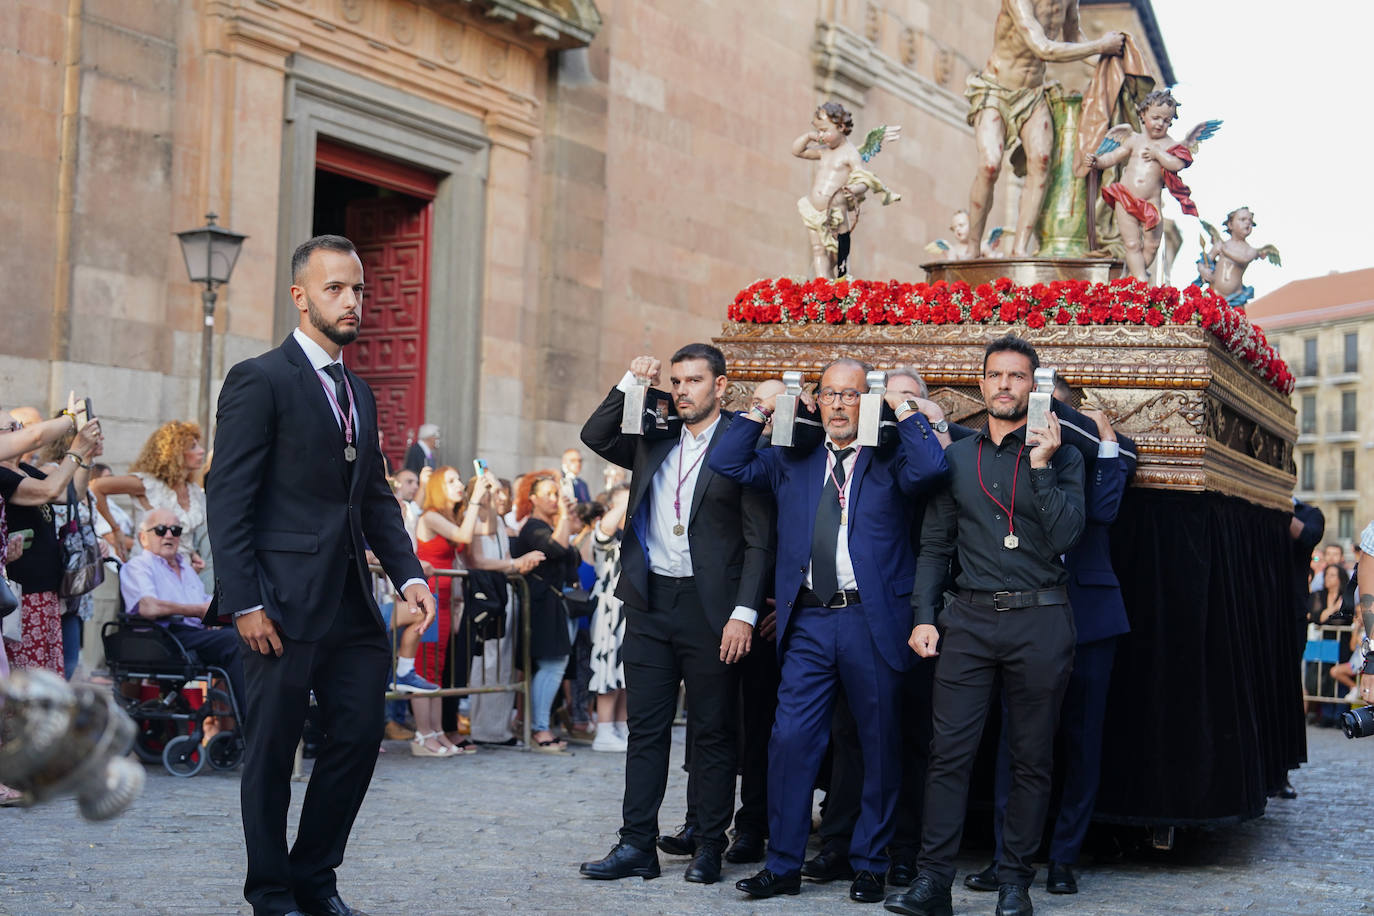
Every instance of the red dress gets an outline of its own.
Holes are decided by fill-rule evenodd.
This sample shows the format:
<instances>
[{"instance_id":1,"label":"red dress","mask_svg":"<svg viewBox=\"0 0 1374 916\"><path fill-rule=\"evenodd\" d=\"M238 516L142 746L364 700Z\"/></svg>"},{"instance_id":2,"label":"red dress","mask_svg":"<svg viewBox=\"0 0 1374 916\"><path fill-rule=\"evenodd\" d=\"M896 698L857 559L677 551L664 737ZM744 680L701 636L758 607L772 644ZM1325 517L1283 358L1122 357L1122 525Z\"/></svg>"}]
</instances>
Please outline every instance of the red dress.
<instances>
[{"instance_id":1,"label":"red dress","mask_svg":"<svg viewBox=\"0 0 1374 916\"><path fill-rule=\"evenodd\" d=\"M418 648L416 660L416 670L423 678L440 685L450 640L452 614L451 601L453 578L444 576L435 576L428 580L429 588L437 597L438 642L421 642ZM436 536L429 539L417 542L417 557L439 569L451 569L456 568L458 550L443 536Z\"/></svg>"}]
</instances>

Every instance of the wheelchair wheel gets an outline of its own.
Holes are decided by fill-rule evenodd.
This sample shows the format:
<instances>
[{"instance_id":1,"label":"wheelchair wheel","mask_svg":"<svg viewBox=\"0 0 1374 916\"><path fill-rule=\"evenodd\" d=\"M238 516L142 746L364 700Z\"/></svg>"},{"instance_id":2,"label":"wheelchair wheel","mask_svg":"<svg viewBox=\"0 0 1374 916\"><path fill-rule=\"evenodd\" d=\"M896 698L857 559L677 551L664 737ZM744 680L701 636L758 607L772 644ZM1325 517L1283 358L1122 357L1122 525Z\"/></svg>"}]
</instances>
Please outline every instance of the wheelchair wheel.
<instances>
[{"instance_id":1,"label":"wheelchair wheel","mask_svg":"<svg viewBox=\"0 0 1374 916\"><path fill-rule=\"evenodd\" d=\"M138 721L138 730L135 736L133 749L138 758L145 763L154 764L162 762L165 748L178 734L179 730L176 721L163 719L146 719Z\"/></svg>"},{"instance_id":2,"label":"wheelchair wheel","mask_svg":"<svg viewBox=\"0 0 1374 916\"><path fill-rule=\"evenodd\" d=\"M168 772L177 777L190 777L196 775L204 766L207 756L206 750L200 743L198 736L193 734L179 736L169 741L163 751L162 762Z\"/></svg>"},{"instance_id":3,"label":"wheelchair wheel","mask_svg":"<svg viewBox=\"0 0 1374 916\"><path fill-rule=\"evenodd\" d=\"M213 736L205 747L205 754L212 769L224 771L234 769L242 760L244 753L243 745L237 733L233 732L220 732Z\"/></svg>"}]
</instances>

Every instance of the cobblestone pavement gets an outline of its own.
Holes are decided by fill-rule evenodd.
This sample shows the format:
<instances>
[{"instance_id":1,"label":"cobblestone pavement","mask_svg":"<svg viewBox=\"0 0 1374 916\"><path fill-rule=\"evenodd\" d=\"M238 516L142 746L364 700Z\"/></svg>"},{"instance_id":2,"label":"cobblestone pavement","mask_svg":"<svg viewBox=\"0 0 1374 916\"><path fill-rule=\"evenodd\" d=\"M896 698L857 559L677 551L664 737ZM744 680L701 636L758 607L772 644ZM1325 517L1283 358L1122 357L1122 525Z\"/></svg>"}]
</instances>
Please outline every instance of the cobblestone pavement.
<instances>
[{"instance_id":1,"label":"cobblestone pavement","mask_svg":"<svg viewBox=\"0 0 1374 916\"><path fill-rule=\"evenodd\" d=\"M339 880L344 898L374 916L471 913L683 914L848 913L864 910L847 898L847 884L805 885L800 897L748 902L731 885L756 867L726 865L726 881L707 887L682 882L686 859L663 857L664 877L651 881L592 882L578 877L577 865L610 849L618 823L624 757L581 750L563 757L494 749L454 761L413 758L403 744L388 743L354 832ZM1337 731L1313 729L1308 732L1310 764L1296 774L1297 801L1273 800L1263 818L1220 831L1182 835L1174 852L1134 853L1107 864L1089 862L1080 872L1080 895L1054 898L1043 891L1043 872L1033 900L1040 913L1115 914L1374 914L1374 811L1364 776L1364 801L1358 801L1359 773L1374 771L1374 739L1349 742ZM250 912L240 897L244 860L238 812L238 775L205 771L191 779L176 779L151 767L144 797L114 823L89 824L80 820L70 799L38 809L0 809L0 914L237 914ZM680 769L682 730L677 728L675 754L661 826L669 831L681 816L686 779ZM955 913L992 913L996 896L969 892L956 883ZM983 853L977 851L960 861L961 872L982 867Z\"/></svg>"}]
</instances>

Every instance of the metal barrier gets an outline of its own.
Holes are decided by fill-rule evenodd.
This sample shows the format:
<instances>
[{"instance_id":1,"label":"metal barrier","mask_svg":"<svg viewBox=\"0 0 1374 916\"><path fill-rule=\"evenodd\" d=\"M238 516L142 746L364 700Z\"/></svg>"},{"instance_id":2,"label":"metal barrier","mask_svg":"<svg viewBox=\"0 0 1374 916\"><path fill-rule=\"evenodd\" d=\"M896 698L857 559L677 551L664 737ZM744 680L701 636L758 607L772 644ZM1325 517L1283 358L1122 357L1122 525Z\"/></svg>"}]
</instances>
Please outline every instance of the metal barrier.
<instances>
[{"instance_id":1,"label":"metal barrier","mask_svg":"<svg viewBox=\"0 0 1374 916\"><path fill-rule=\"evenodd\" d=\"M1344 664L1340 659L1341 646L1348 646L1356 628L1353 623L1344 625L1311 625L1302 660L1302 678L1305 702L1329 703L1345 705L1362 704L1363 700L1349 701L1344 698L1348 688L1336 681L1339 696L1329 696L1320 694L1327 671L1333 667ZM1316 694L1308 692L1309 678L1314 676ZM1313 630L1317 631L1317 639L1312 638ZM1334 634L1334 638L1328 638L1328 634Z\"/></svg>"},{"instance_id":2,"label":"metal barrier","mask_svg":"<svg viewBox=\"0 0 1374 916\"><path fill-rule=\"evenodd\" d=\"M435 691L417 694L388 691L386 700L408 700L416 698L450 697L513 692L523 696L522 733L523 749L528 750L531 743L530 714L531 648L530 595L526 578L516 573L506 573L506 580L516 596L512 625L519 625L522 636L521 679L477 686L442 688ZM467 672L471 672L473 657L467 648L472 645L471 620L464 612L456 624L450 628L448 654L456 666L459 650L463 653ZM462 590L457 581L468 577L466 569L435 569L434 576L455 580L450 590L449 608L438 608L438 613L455 614L462 605ZM394 593L381 567L371 566L374 596L381 607ZM392 657L389 683L395 683L399 638L393 636L390 640ZM508 627L505 639L514 638L514 633ZM498 656L496 677L502 679ZM392 626L391 633L398 633L400 629Z\"/></svg>"}]
</instances>

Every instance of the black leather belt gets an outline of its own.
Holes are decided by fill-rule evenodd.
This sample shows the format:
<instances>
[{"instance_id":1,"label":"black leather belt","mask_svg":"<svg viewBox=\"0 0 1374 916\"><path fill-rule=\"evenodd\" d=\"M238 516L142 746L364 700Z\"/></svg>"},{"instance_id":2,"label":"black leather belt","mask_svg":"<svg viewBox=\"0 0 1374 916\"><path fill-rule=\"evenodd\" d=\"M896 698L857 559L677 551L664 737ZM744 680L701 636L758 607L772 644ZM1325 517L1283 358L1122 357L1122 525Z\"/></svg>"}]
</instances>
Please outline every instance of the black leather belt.
<instances>
[{"instance_id":1,"label":"black leather belt","mask_svg":"<svg viewBox=\"0 0 1374 916\"><path fill-rule=\"evenodd\" d=\"M1005 611L1040 606L1048 606L1068 603L1067 589L1063 586L1035 590L990 592L986 591L960 590L958 594L960 599L976 606L991 607L998 611Z\"/></svg>"},{"instance_id":2,"label":"black leather belt","mask_svg":"<svg viewBox=\"0 0 1374 916\"><path fill-rule=\"evenodd\" d=\"M853 589L838 591L827 601L822 600L818 595L809 588L803 587L798 596L797 605L804 607L818 607L841 608L860 603L859 591Z\"/></svg>"}]
</instances>

